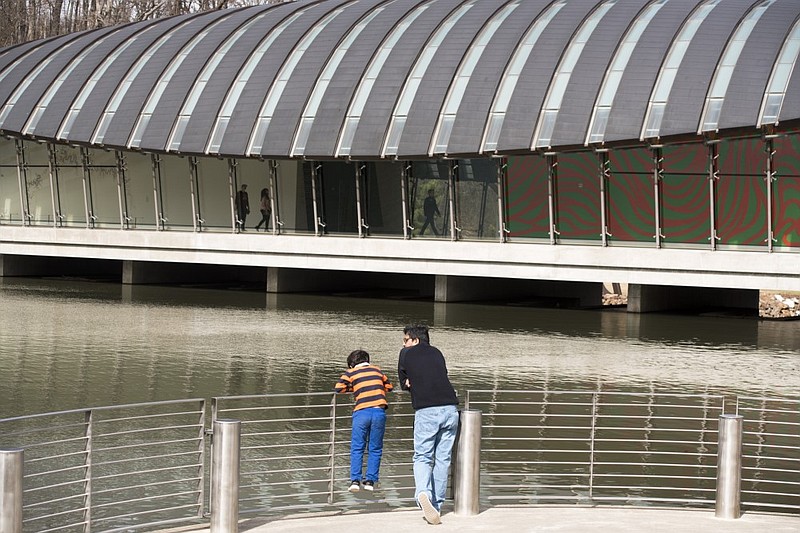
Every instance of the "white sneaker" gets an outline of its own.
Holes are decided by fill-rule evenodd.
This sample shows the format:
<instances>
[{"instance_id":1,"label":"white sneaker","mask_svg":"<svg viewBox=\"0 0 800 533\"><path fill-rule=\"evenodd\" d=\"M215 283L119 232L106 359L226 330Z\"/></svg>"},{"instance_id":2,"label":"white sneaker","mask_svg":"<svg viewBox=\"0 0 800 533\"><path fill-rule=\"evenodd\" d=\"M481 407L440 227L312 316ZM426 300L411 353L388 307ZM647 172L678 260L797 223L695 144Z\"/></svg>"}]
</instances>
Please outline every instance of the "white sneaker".
<instances>
[{"instance_id":1,"label":"white sneaker","mask_svg":"<svg viewBox=\"0 0 800 533\"><path fill-rule=\"evenodd\" d=\"M360 491L361 485L360 487L360 482L356 480L352 480L350 485L348 489L349 492L356 492Z\"/></svg>"},{"instance_id":2,"label":"white sneaker","mask_svg":"<svg viewBox=\"0 0 800 533\"><path fill-rule=\"evenodd\" d=\"M441 524L440 514L432 504L428 495L425 491L418 495L418 502L423 512L424 517L427 522L432 525L436 525Z\"/></svg>"}]
</instances>

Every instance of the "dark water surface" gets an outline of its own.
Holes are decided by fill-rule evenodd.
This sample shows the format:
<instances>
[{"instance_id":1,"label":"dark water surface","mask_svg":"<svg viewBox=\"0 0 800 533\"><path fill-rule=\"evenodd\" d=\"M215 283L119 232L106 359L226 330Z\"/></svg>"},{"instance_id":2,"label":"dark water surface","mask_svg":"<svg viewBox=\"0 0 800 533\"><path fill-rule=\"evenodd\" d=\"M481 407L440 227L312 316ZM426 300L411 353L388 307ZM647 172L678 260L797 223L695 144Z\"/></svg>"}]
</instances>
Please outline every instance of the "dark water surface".
<instances>
[{"instance_id":1,"label":"dark water surface","mask_svg":"<svg viewBox=\"0 0 800 533\"><path fill-rule=\"evenodd\" d=\"M0 417L4 417L75 408L193 397L330 390L343 369L347 353L356 348L366 349L394 381L404 323L423 322L432 325L432 340L446 355L452 379L458 389L559 389L700 392L761 396L795 396L800 390L800 322L732 318L628 314L620 310L586 311L310 295L266 295L260 292L193 288L137 286L78 281L0 278Z\"/></svg>"}]
</instances>

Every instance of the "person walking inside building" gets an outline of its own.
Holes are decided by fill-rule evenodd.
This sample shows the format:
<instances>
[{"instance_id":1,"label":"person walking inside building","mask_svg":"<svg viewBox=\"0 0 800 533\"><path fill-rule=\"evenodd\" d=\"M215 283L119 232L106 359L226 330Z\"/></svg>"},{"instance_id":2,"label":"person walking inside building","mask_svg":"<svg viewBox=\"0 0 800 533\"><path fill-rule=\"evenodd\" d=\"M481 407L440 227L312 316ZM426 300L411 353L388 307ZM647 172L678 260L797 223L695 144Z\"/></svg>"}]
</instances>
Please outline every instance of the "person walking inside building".
<instances>
[{"instance_id":1,"label":"person walking inside building","mask_svg":"<svg viewBox=\"0 0 800 533\"><path fill-rule=\"evenodd\" d=\"M240 191L237 194L236 200L237 222L237 226L240 231L245 231L245 226L246 218L250 211L249 197L247 191L246 193L247 185L242 183Z\"/></svg>"},{"instance_id":2,"label":"person walking inside building","mask_svg":"<svg viewBox=\"0 0 800 533\"><path fill-rule=\"evenodd\" d=\"M402 390L410 390L412 406L415 411L413 431L414 439L413 469L415 484L415 498L427 522L431 524L441 524L440 514L446 491L452 451L459 423L457 395L449 379L443 354L430 344L428 327L423 325L404 327L403 345L398 362L398 377Z\"/></svg>"},{"instance_id":3,"label":"person walking inside building","mask_svg":"<svg viewBox=\"0 0 800 533\"><path fill-rule=\"evenodd\" d=\"M351 450L350 455L350 492L356 492L361 489L362 479L364 490L372 491L379 480L379 472L383 448L383 440L385 431L387 402L386 393L391 391L393 387L386 375L376 366L370 364L370 356L365 350L355 350L348 355L347 362L348 369L334 386L337 393L353 393L355 403L352 415ZM363 466L363 458L365 447L368 452L366 476L362 478Z\"/></svg>"},{"instance_id":4,"label":"person walking inside building","mask_svg":"<svg viewBox=\"0 0 800 533\"><path fill-rule=\"evenodd\" d=\"M429 189L428 194L423 204L423 212L425 220L419 234L420 236L424 235L426 229L429 225L434 235L439 236L439 233L436 227L434 219L436 216L440 216L440 212L435 197L435 193L434 189Z\"/></svg>"},{"instance_id":5,"label":"person walking inside building","mask_svg":"<svg viewBox=\"0 0 800 533\"><path fill-rule=\"evenodd\" d=\"M268 231L270 223L271 211L271 204L270 200L269 191L266 187L261 190L260 206L260 210L262 218L260 222L254 227L257 232L263 223L264 225L264 232Z\"/></svg>"}]
</instances>

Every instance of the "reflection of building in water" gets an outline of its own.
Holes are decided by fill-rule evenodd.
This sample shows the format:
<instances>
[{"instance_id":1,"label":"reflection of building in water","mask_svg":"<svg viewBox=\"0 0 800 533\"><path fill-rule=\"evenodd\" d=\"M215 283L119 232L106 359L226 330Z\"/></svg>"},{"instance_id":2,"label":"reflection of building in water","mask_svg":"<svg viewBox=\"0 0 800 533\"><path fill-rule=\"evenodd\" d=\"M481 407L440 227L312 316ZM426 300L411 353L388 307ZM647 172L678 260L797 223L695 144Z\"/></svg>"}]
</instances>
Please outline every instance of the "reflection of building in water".
<instances>
[{"instance_id":1,"label":"reflection of building in water","mask_svg":"<svg viewBox=\"0 0 800 533\"><path fill-rule=\"evenodd\" d=\"M789 253L800 247L798 147L800 5L766 0L750 5L710 0L682 2L637 0L625 5L617 0L485 3L474 0L377 2L325 0L311 4L287 2L136 23L23 44L3 51L0 67L0 224L7 226L1 275L42 273L40 256L121 261L124 283L170 282L182 274L163 265L222 265L260 269L271 292L330 290L342 280L318 271L415 275L436 301L561 298L566 288L502 281L570 282L572 305L598 305L601 281L631 284L628 311L643 312L681 307L756 309L756 289L800 290L798 264ZM282 240L236 234L235 193L244 184L270 193L271 232ZM424 208L430 190L440 213L430 218ZM371 288L353 281L346 290Z\"/></svg>"}]
</instances>

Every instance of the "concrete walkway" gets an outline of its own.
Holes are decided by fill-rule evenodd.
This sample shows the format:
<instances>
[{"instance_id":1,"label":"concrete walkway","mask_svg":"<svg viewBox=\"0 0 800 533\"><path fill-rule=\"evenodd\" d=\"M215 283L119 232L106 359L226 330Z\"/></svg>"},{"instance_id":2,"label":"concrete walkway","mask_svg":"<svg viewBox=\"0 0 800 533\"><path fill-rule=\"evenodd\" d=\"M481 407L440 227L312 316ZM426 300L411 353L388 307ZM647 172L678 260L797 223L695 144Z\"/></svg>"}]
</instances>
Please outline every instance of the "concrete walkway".
<instances>
[{"instance_id":1,"label":"concrete walkway","mask_svg":"<svg viewBox=\"0 0 800 533\"><path fill-rule=\"evenodd\" d=\"M433 526L426 523L418 509L403 509L379 513L346 513L310 516L306 514L279 519L252 519L240 523L240 533L301 533L331 531L379 531L410 533L422 532L433 533L457 532L462 533L490 532L495 533L690 533L800 533L800 516L786 516L746 513L738 520L724 520L715 518L713 510L674 510L639 508L518 507L493 507L471 517L456 516L451 513L444 513L441 525ZM208 527L199 526L194 528L183 528L179 531L209 532Z\"/></svg>"}]
</instances>

